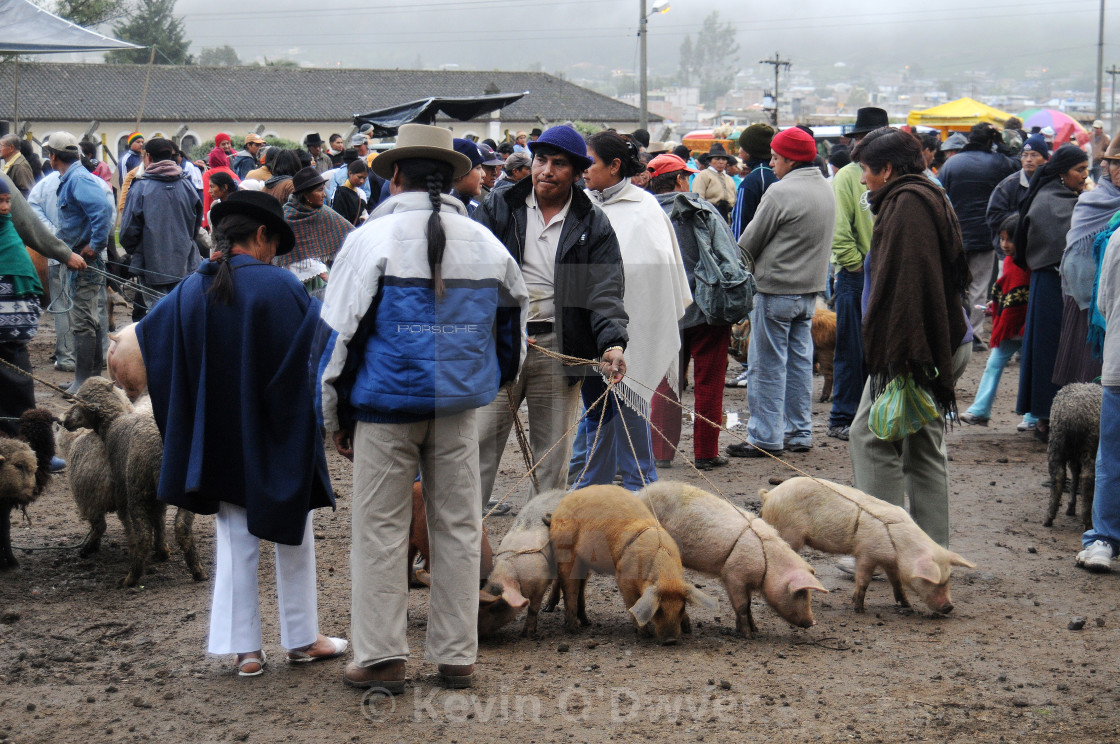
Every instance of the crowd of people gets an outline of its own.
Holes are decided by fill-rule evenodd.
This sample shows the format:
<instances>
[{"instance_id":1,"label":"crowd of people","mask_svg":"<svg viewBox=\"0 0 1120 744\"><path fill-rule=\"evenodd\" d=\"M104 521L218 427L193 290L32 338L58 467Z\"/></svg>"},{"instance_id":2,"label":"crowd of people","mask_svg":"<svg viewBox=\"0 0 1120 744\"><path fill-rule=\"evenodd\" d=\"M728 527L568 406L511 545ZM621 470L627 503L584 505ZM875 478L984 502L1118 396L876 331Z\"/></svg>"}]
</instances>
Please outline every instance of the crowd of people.
<instances>
[{"instance_id":1,"label":"crowd of people","mask_svg":"<svg viewBox=\"0 0 1120 744\"><path fill-rule=\"evenodd\" d=\"M1120 411L1120 143L1096 131L1089 151L1016 126L981 124L946 138L889 126L886 111L868 106L838 146L822 147L809 127L748 126L734 155L718 141L706 153L608 129L585 138L569 124L479 143L434 126L403 125L392 150L371 149L370 133L306 137L303 150L278 149L251 132L239 144L220 133L205 160L191 161L172 140L131 135L115 178L93 149L64 131L49 135L44 164L15 137L0 138L0 357L31 373L27 342L36 332L43 289L23 246L49 257L56 368L75 371L73 392L105 364L106 283L132 288L138 344L165 450L159 498L192 511L217 515L217 552L209 651L235 655L238 674L255 677L265 667L256 587L258 540L275 542L283 645L293 663L340 657L350 644L318 632L311 512L334 504L323 441L353 461L351 662L343 676L349 685L402 690L408 656L406 561L413 481L420 480L431 538L432 588L426 650L449 686L469 685L477 653L477 578L482 514L509 511L494 489L499 463L524 403L534 492L616 482L636 492L674 464L681 436L680 402L691 366L695 399L693 465L701 471L726 466L730 457L765 457L812 450L813 315L826 299L836 312L835 370L827 435L848 442L856 488L909 509L918 525L943 546L950 540L947 424L988 425L1001 374L1016 351L1021 354L1017 429L1046 442L1052 401L1062 384L1100 380L1105 389L1094 518L1076 561L1091 570L1109 570L1120 543L1120 432L1109 413ZM725 385L746 388L750 412L745 441L717 448ZM0 414L12 418L35 404L30 378L1 368ZM973 353L991 350L971 407L958 411L958 382ZM727 381L730 327L749 318L751 343L742 371ZM908 419L896 411L904 395L928 412Z\"/></svg>"}]
</instances>

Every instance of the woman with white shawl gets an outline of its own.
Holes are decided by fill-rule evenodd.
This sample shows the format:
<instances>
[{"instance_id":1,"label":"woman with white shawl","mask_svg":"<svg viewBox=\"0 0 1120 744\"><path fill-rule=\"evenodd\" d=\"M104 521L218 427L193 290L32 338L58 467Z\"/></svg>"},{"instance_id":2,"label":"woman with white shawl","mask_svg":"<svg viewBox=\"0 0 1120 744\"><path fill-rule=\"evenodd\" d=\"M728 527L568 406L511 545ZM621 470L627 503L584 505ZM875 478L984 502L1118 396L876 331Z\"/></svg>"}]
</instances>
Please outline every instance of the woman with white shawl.
<instances>
[{"instance_id":1,"label":"woman with white shawl","mask_svg":"<svg viewBox=\"0 0 1120 744\"><path fill-rule=\"evenodd\" d=\"M657 480L648 421L653 393L666 376L675 389L680 343L678 322L692 300L676 236L670 220L652 195L632 184L629 178L643 170L635 143L615 132L606 130L588 138L588 154L593 162L584 175L588 195L606 214L618 238L625 271L624 304L629 317L626 376L599 405L593 405L606 389L606 381L594 376L586 377L580 391L587 409L584 432L588 460L574 487L612 483L616 473L622 473L622 487L635 491Z\"/></svg>"}]
</instances>

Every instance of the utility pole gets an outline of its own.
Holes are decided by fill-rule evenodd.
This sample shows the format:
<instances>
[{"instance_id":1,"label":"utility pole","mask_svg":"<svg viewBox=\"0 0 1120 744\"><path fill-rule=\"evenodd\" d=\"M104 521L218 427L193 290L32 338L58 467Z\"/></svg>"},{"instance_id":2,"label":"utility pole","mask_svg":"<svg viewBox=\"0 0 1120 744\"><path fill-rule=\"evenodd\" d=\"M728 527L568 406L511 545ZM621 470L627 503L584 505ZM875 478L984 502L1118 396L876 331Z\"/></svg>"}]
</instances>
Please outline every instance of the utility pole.
<instances>
[{"instance_id":1,"label":"utility pole","mask_svg":"<svg viewBox=\"0 0 1120 744\"><path fill-rule=\"evenodd\" d=\"M1096 105L1096 118L1100 119L1102 115L1103 61L1104 34L1105 0L1100 0L1099 29L1097 51Z\"/></svg>"},{"instance_id":2,"label":"utility pole","mask_svg":"<svg viewBox=\"0 0 1120 744\"><path fill-rule=\"evenodd\" d=\"M647 48L647 28L648 20L646 6L646 0L640 0L640 23L639 28L640 50L640 109L639 128L648 131Z\"/></svg>"},{"instance_id":3,"label":"utility pole","mask_svg":"<svg viewBox=\"0 0 1120 744\"><path fill-rule=\"evenodd\" d=\"M1104 71L1111 76L1111 94L1109 114L1109 133L1115 136L1116 128L1116 77L1120 72L1119 68L1113 63L1112 67Z\"/></svg>"},{"instance_id":4,"label":"utility pole","mask_svg":"<svg viewBox=\"0 0 1120 744\"><path fill-rule=\"evenodd\" d=\"M773 95L774 105L772 112L772 123L776 130L778 126L779 102L779 71L783 68L788 72L791 66L791 61L787 60L782 60L779 53L776 51L773 59L764 59L759 61L760 64L767 64L773 66L775 79Z\"/></svg>"}]
</instances>

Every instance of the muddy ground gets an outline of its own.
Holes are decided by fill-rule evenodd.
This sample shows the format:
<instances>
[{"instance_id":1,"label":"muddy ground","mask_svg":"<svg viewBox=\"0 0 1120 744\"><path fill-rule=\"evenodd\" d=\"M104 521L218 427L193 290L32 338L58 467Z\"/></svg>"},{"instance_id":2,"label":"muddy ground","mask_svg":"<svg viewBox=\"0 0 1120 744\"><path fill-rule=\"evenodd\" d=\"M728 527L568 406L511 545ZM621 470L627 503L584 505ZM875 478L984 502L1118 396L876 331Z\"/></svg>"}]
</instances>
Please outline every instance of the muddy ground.
<instances>
[{"instance_id":1,"label":"muddy ground","mask_svg":"<svg viewBox=\"0 0 1120 744\"><path fill-rule=\"evenodd\" d=\"M1115 670L1120 634L1120 577L1092 575L1073 566L1081 529L1063 510L1053 528L1042 527L1047 496L1045 446L1016 431L1013 407L1018 368L1012 363L988 428L957 428L947 438L951 455L953 548L979 565L975 570L955 569L952 587L956 608L947 618L895 607L887 583L876 580L868 591L866 615L851 611L851 584L823 554L808 555L831 594L815 598L816 627L794 630L756 598L757 638L737 636L729 603L715 579L696 575L693 580L720 600L720 611L693 610L695 632L674 648L637 638L611 579L595 577L588 590L589 628L574 636L563 631L560 613L542 614L537 640L522 640L515 624L481 647L474 690L453 693L438 687L434 665L422 658L428 592L413 589L409 622L411 687L396 700L372 699L341 685L342 661L290 667L281 661L270 550L261 551L261 594L266 649L273 657L261 678L241 679L233 674L231 658L205 654L210 583L193 583L175 549L169 562L154 565L140 588L119 588L127 568L123 531L113 516L100 553L82 561L71 547L85 535L63 477L29 511L30 523L13 514L15 544L53 549L19 553L20 569L0 575L0 742L162 742L515 741L535 742L678 741L822 741L1083 742L1115 739L1120 729L1120 689ZM316 515L321 629L329 634L348 636L350 466L330 454L339 508ZM787 459L812 474L850 484L847 443L824 437L829 404L814 404L814 449ZM710 475L716 486L738 503L758 509L757 489L790 473L771 461L735 460ZM59 383L70 377L48 366L53 337L49 317L31 349L35 368ZM511 438L496 490L504 494L524 471ZM212 574L213 519L203 516L195 523L205 565ZM977 354L959 388L962 404L970 403L987 354ZM680 456L662 478L703 483ZM746 417L745 390L728 389L725 407ZM486 523L495 545L512 520L502 516ZM61 412L63 401L40 387L41 404ZM683 450L691 451L691 433L687 425ZM1070 629L1074 618L1084 618L1083 629ZM511 500L523 505L524 487Z\"/></svg>"}]
</instances>

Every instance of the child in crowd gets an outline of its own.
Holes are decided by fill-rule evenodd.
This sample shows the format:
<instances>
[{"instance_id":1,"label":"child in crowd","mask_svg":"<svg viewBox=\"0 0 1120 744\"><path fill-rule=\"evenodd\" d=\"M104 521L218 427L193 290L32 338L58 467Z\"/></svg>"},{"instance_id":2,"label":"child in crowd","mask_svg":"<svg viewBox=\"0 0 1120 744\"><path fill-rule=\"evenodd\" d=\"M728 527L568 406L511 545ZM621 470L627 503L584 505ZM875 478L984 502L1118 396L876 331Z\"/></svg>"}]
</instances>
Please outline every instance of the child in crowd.
<instances>
[{"instance_id":1,"label":"child in crowd","mask_svg":"<svg viewBox=\"0 0 1120 744\"><path fill-rule=\"evenodd\" d=\"M959 418L966 424L988 426L993 402L1003 371L1011 357L1021 349L1029 294L1030 272L1016 265L1014 261L1015 248L1013 238L1019 219L1019 214L1011 214L1000 226L1000 247L1005 256L1000 276L993 288L993 299L989 304L988 312L993 315L993 328L990 343L991 351L973 403ZM1034 430L1036 423L1035 418L1028 412L1017 427L1019 431Z\"/></svg>"}]
</instances>

